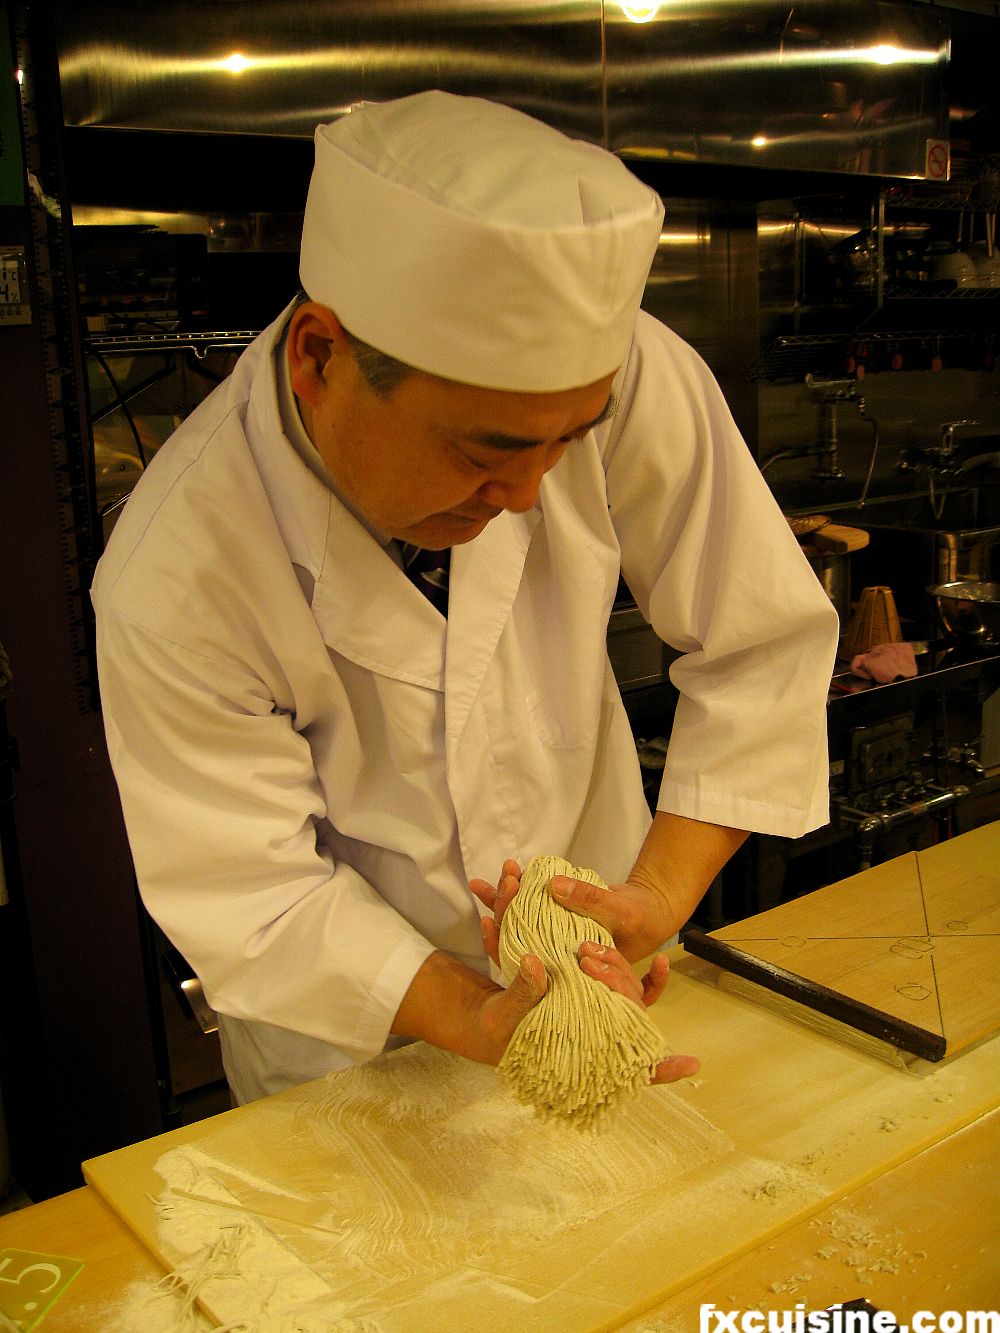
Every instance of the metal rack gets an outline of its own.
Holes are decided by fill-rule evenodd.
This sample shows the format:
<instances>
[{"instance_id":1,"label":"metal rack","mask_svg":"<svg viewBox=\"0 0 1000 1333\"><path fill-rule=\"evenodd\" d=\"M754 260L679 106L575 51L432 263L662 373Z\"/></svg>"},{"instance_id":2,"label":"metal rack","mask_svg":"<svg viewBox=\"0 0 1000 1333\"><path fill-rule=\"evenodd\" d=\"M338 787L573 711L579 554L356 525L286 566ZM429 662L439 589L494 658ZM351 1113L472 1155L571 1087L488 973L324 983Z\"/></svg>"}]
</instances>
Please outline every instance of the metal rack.
<instances>
[{"instance_id":1,"label":"metal rack","mask_svg":"<svg viewBox=\"0 0 1000 1333\"><path fill-rule=\"evenodd\" d=\"M776 337L761 356L748 367L746 373L750 380L802 379L807 373L843 372L852 369L845 364L864 346L873 363L871 369L878 369L878 356L896 350L953 348L958 344L966 344L969 352L981 349L985 355L991 355L994 344L1000 342L1000 326L996 331L942 329L938 327L907 330L869 331L861 324L853 330L838 333L790 335ZM1000 291L989 296L1000 302ZM952 300L951 295L935 299Z\"/></svg>"},{"instance_id":2,"label":"metal rack","mask_svg":"<svg viewBox=\"0 0 1000 1333\"><path fill-rule=\"evenodd\" d=\"M137 465L143 470L150 459L131 405L153 386L168 380L185 366L213 385L224 379L226 368L212 367L208 360L213 354L239 353L259 335L257 330L197 331L175 331L157 330L124 334L92 333L84 339L84 353L99 366L111 393L104 401L93 405L90 415L91 428L120 411L131 433ZM130 371L126 381L110 363L114 358L157 357L162 358L161 364L142 368L149 371L138 378ZM130 491L130 485L123 492L117 491L110 498L97 496L98 512L102 526L124 503ZM97 445L95 439L95 474L97 470Z\"/></svg>"},{"instance_id":3,"label":"metal rack","mask_svg":"<svg viewBox=\"0 0 1000 1333\"><path fill-rule=\"evenodd\" d=\"M886 271L887 215L924 214L956 216L961 231L966 217L993 216L994 199L986 184L971 178L930 185L921 182L884 187L864 205L870 211L866 226L873 242L868 290L817 305L803 300L803 255L797 229L795 251L796 290L793 329L774 338L745 372L749 380L801 379L805 373L851 373L865 359L869 370L889 368L879 363L882 354L930 348L926 368L939 368L941 352L973 361L979 353L984 366L993 364L993 349L1000 336L1000 288L958 288L946 291L894 285ZM861 201L822 196L796 205L796 229L806 212L819 208L823 217L846 217L849 211L856 221ZM830 326L819 331L801 332L799 322L807 312L813 325L822 320ZM917 317L921 326L912 327Z\"/></svg>"},{"instance_id":4,"label":"metal rack","mask_svg":"<svg viewBox=\"0 0 1000 1333\"><path fill-rule=\"evenodd\" d=\"M239 330L220 332L168 332L121 334L89 334L85 340L85 348L106 355L114 355L172 351L190 351L200 360L212 352L247 347L259 334L261 330Z\"/></svg>"}]
</instances>

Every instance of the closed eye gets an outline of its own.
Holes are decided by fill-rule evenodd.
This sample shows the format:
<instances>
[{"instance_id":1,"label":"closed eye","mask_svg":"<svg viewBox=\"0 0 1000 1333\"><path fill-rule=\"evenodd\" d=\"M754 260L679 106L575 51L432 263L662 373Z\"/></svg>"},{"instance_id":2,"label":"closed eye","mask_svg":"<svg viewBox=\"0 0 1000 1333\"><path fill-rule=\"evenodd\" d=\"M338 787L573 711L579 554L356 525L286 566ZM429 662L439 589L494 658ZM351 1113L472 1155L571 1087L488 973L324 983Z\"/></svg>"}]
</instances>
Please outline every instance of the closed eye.
<instances>
[{"instance_id":1,"label":"closed eye","mask_svg":"<svg viewBox=\"0 0 1000 1333\"><path fill-rule=\"evenodd\" d=\"M467 442L487 448L510 451L536 448L547 443L545 439L519 436L486 430L469 433L461 438ZM562 445L584 437L598 425L610 419L617 409L618 399L612 394L599 415L556 441Z\"/></svg>"}]
</instances>

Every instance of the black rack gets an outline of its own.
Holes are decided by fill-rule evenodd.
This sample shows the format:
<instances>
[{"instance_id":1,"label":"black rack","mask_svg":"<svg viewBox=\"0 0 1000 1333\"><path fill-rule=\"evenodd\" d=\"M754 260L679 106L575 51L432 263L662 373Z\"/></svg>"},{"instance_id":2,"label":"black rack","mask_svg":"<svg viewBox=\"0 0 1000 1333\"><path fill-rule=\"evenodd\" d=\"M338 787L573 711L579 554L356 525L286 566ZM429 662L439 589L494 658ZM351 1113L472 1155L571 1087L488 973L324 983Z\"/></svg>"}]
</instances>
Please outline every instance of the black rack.
<instances>
[{"instance_id":1,"label":"black rack","mask_svg":"<svg viewBox=\"0 0 1000 1333\"><path fill-rule=\"evenodd\" d=\"M167 332L120 334L89 334L85 340L85 348L106 355L115 355L172 351L190 351L200 359L212 352L247 347L259 334L261 330L238 330L221 332Z\"/></svg>"}]
</instances>

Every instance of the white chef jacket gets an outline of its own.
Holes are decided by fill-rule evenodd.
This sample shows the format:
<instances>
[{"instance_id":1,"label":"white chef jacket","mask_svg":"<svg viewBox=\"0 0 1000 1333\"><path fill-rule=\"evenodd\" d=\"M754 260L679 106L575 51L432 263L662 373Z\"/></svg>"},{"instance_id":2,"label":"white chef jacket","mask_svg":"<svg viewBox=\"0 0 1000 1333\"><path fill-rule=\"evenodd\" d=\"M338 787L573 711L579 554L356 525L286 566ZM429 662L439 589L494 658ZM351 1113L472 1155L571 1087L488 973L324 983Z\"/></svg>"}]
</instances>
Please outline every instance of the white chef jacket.
<instances>
[{"instance_id":1,"label":"white chef jacket","mask_svg":"<svg viewBox=\"0 0 1000 1333\"><path fill-rule=\"evenodd\" d=\"M635 746L606 651L606 630L620 571L657 635L682 654L670 671L680 694L658 806L695 819L795 838L828 819L825 703L837 638L838 619L766 487L709 372L695 352L651 316L640 314L629 360L616 377L617 413L570 448L543 481L537 506L526 514L502 513L472 542L453 548L448 621L444 620L282 432L273 359L288 310L241 357L233 373L186 421L152 461L120 517L93 584L106 732L142 896L152 916L195 969L220 1020L227 1071L241 1101L379 1054L412 976L434 949L487 972L469 876L496 879L505 858L557 853L616 882L627 875L649 824Z\"/></svg>"}]
</instances>

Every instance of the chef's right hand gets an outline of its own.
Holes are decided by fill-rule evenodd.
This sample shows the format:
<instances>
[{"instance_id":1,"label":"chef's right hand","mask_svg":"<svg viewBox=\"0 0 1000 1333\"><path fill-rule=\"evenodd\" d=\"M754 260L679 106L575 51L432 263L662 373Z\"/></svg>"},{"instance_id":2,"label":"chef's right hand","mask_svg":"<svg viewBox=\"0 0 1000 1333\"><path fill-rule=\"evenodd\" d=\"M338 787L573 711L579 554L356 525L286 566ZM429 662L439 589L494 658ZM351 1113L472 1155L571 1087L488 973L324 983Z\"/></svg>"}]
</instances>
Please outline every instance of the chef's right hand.
<instances>
[{"instance_id":1,"label":"chef's right hand","mask_svg":"<svg viewBox=\"0 0 1000 1333\"><path fill-rule=\"evenodd\" d=\"M529 953L522 958L518 973L506 988L440 951L430 955L417 970L394 1018L390 1029L396 1035L420 1039L478 1062L495 1065L500 1061L515 1030L525 1016L544 995L548 979L541 959Z\"/></svg>"},{"instance_id":2,"label":"chef's right hand","mask_svg":"<svg viewBox=\"0 0 1000 1333\"><path fill-rule=\"evenodd\" d=\"M527 953L521 959L518 972L506 988L497 988L495 993L484 999L478 1014L478 1028L484 1040L483 1053L469 1056L486 1063L495 1064L499 1062L519 1024L529 1012L544 996L548 980L544 966L537 956Z\"/></svg>"}]
</instances>

